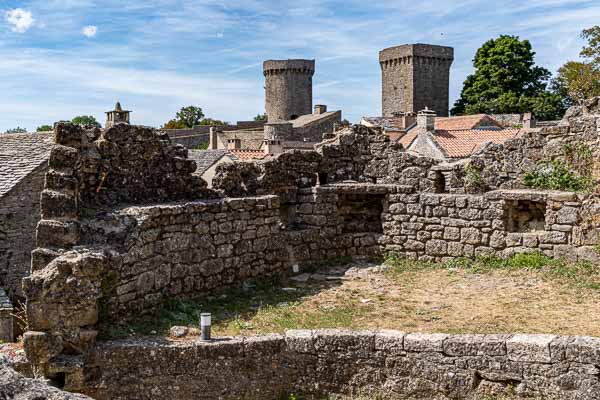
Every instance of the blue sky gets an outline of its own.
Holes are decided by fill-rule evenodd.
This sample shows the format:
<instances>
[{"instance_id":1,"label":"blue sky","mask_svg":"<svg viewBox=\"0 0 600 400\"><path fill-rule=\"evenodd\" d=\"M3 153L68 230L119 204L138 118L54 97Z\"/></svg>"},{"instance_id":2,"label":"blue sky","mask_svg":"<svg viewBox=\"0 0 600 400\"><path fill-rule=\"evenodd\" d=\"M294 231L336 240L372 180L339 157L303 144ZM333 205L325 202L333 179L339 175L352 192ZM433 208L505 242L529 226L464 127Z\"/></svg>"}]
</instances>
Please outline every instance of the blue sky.
<instances>
[{"instance_id":1,"label":"blue sky","mask_svg":"<svg viewBox=\"0 0 600 400\"><path fill-rule=\"evenodd\" d=\"M265 109L261 61L271 58L315 58L317 65L314 80L314 101L344 111L344 116L354 122L364 115L378 115L380 111L380 71L377 60L379 50L394 45L417 42L447 45L455 48L455 60L451 72L451 102L457 97L464 79L472 70L471 61L476 50L484 41L501 34L513 34L530 40L537 54L536 63L554 71L568 59L576 59L582 43L578 36L582 29L600 23L600 2L596 0L417 1L389 0L366 2L362 0L265 0L36 0L26 1L0 0L0 131L19 126L31 129L82 114L91 114L104 123L104 114L118 99L127 108L133 110L132 123L158 126L174 116L179 108L191 104L201 106L209 117L231 121L248 119Z\"/></svg>"}]
</instances>

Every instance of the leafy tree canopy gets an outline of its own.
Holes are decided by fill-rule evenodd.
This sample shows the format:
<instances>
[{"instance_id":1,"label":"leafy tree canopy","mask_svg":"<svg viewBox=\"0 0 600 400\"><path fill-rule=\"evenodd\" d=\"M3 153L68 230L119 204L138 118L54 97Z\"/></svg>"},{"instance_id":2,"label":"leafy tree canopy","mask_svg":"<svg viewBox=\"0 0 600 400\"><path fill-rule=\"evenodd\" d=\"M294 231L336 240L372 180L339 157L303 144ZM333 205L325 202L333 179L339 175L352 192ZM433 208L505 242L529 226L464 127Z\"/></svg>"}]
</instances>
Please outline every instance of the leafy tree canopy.
<instances>
[{"instance_id":1,"label":"leafy tree canopy","mask_svg":"<svg viewBox=\"0 0 600 400\"><path fill-rule=\"evenodd\" d=\"M200 121L199 125L208 126L218 126L227 125L229 124L225 121L217 120L210 118L205 118Z\"/></svg>"},{"instance_id":2,"label":"leafy tree canopy","mask_svg":"<svg viewBox=\"0 0 600 400\"><path fill-rule=\"evenodd\" d=\"M532 49L531 43L527 40L521 40L515 36L503 35L497 38L487 41L477 50L473 63L476 72L466 78L461 95L450 112L454 115L485 113L515 113L532 112L540 119L555 119L561 117L565 109L559 94L550 92L547 88L551 75L547 69L535 65L534 59L535 53Z\"/></svg>"},{"instance_id":3,"label":"leafy tree canopy","mask_svg":"<svg viewBox=\"0 0 600 400\"><path fill-rule=\"evenodd\" d=\"M571 104L580 104L585 100L592 97L600 96L600 26L596 26L582 31L581 37L587 41L580 54L584 61L568 61L558 70L558 74L554 82L557 91L561 93L567 100Z\"/></svg>"},{"instance_id":4,"label":"leafy tree canopy","mask_svg":"<svg viewBox=\"0 0 600 400\"><path fill-rule=\"evenodd\" d=\"M572 104L580 104L586 99L596 96L600 96L600 69L596 67L591 63L573 61L569 61L562 66L558 71L558 75L556 79L556 87L567 96Z\"/></svg>"},{"instance_id":5,"label":"leafy tree canopy","mask_svg":"<svg viewBox=\"0 0 600 400\"><path fill-rule=\"evenodd\" d=\"M176 115L176 121L182 124L187 128L191 128L196 125L199 125L205 115L200 107L191 106L187 106L182 108Z\"/></svg>"},{"instance_id":6,"label":"leafy tree canopy","mask_svg":"<svg viewBox=\"0 0 600 400\"><path fill-rule=\"evenodd\" d=\"M101 124L92 116L87 116L83 115L81 116L77 116L75 117L70 121L74 124L82 125L87 126L91 126L100 128Z\"/></svg>"},{"instance_id":7,"label":"leafy tree canopy","mask_svg":"<svg viewBox=\"0 0 600 400\"><path fill-rule=\"evenodd\" d=\"M49 125L42 125L38 127L37 126L36 132L48 132L53 130L53 127Z\"/></svg>"},{"instance_id":8,"label":"leafy tree canopy","mask_svg":"<svg viewBox=\"0 0 600 400\"><path fill-rule=\"evenodd\" d=\"M164 129L184 129L188 128L185 124L184 122L176 120L177 119L174 119L170 120L161 127Z\"/></svg>"},{"instance_id":9,"label":"leafy tree canopy","mask_svg":"<svg viewBox=\"0 0 600 400\"><path fill-rule=\"evenodd\" d=\"M257 114L254 118L254 121L267 122L268 118L267 114L265 113L261 114Z\"/></svg>"},{"instance_id":10,"label":"leafy tree canopy","mask_svg":"<svg viewBox=\"0 0 600 400\"><path fill-rule=\"evenodd\" d=\"M588 60L597 67L600 67L600 26L595 26L591 28L582 31L581 36L583 39L587 40L587 45L583 47L580 55Z\"/></svg>"},{"instance_id":11,"label":"leafy tree canopy","mask_svg":"<svg viewBox=\"0 0 600 400\"><path fill-rule=\"evenodd\" d=\"M8 129L5 133L11 134L18 133L26 133L27 131L27 129L19 127L16 128L10 129Z\"/></svg>"}]
</instances>

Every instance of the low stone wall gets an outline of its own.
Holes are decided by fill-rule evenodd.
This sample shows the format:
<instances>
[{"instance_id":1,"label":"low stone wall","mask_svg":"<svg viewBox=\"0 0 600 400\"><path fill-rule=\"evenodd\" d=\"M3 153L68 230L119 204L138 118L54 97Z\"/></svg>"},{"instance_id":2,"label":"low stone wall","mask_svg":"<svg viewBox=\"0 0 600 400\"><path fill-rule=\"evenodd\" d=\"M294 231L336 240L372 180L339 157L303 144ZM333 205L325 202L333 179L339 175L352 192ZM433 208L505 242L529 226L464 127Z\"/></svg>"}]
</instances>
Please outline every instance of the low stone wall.
<instances>
[{"instance_id":1,"label":"low stone wall","mask_svg":"<svg viewBox=\"0 0 600 400\"><path fill-rule=\"evenodd\" d=\"M129 340L99 343L86 360L84 369L67 375L66 381L76 384L69 390L78 390L99 400L108 399L277 399L284 394L324 396L330 394L369 394L387 399L410 398L460 399L479 398L486 394L509 394L519 398L560 399L600 399L600 339L584 337L561 337L550 335L477 335L407 334L393 331L361 332L324 330L320 331L290 331L283 335L226 339L209 342L171 342L164 340Z\"/></svg>"},{"instance_id":2,"label":"low stone wall","mask_svg":"<svg viewBox=\"0 0 600 400\"><path fill-rule=\"evenodd\" d=\"M208 146L209 140L209 134L198 134L196 135L192 134L190 135L173 136L169 135L169 136L172 143L181 145L188 149L197 149L203 146Z\"/></svg>"},{"instance_id":3,"label":"low stone wall","mask_svg":"<svg viewBox=\"0 0 600 400\"><path fill-rule=\"evenodd\" d=\"M573 193L523 190L491 191L483 195L465 195L422 193L418 194L390 194L388 211L384 216L384 238L382 242L386 248L411 258L429 261L445 261L452 258L496 255L506 257L521 252L539 251L551 257L565 257L571 260L598 260L598 254L586 239L585 229L579 225L583 211L582 198Z\"/></svg>"}]
</instances>

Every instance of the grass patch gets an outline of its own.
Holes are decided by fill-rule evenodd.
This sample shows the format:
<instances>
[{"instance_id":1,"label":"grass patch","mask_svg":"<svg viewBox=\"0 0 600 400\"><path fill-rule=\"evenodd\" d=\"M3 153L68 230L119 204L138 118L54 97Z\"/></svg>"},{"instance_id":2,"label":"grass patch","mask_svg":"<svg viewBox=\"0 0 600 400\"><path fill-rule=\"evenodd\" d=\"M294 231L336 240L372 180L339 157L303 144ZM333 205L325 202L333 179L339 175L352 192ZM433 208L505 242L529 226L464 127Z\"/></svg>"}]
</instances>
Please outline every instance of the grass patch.
<instances>
[{"instance_id":1,"label":"grass patch","mask_svg":"<svg viewBox=\"0 0 600 400\"><path fill-rule=\"evenodd\" d=\"M409 332L481 333L524 332L600 336L600 314L597 310L597 303L600 299L600 274L598 268L590 263L569 263L561 259L554 259L537 252L516 254L508 259L489 257L455 259L445 263L434 263L410 260L391 254L385 260L386 267L364 272L360 268L372 268L373 264L351 263L345 267L353 269L346 275L339 264L327 269L321 264L308 282L299 282L274 279L256 281L211 297L194 300L169 300L154 318L133 325L108 327L103 333L103 339L135 335L166 335L172 326L198 327L198 312L211 312L214 337L282 333L290 329L348 328L353 329L393 329ZM330 281L331 274L339 274ZM193 331L188 338L197 336Z\"/></svg>"},{"instance_id":2,"label":"grass patch","mask_svg":"<svg viewBox=\"0 0 600 400\"><path fill-rule=\"evenodd\" d=\"M491 257L478 257L474 259L460 258L443 263L436 263L411 260L392 254L386 258L386 263L392 267L388 273L393 278L408 272L443 270L450 272L461 270L472 273L487 273L497 270L538 272L543 277L556 280L576 287L596 290L600 289L600 269L589 262L570 263L563 259L557 259L549 257L540 252L518 253L508 258Z\"/></svg>"}]
</instances>

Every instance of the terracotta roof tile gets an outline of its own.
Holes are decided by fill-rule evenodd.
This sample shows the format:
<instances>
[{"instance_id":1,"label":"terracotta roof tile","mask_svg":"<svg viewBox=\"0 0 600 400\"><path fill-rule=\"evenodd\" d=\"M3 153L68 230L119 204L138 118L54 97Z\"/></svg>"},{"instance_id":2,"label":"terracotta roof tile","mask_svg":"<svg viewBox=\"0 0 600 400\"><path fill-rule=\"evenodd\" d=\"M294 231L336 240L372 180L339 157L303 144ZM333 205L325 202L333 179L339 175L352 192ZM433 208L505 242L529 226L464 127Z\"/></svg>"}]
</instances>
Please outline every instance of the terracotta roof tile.
<instances>
[{"instance_id":1,"label":"terracotta roof tile","mask_svg":"<svg viewBox=\"0 0 600 400\"><path fill-rule=\"evenodd\" d=\"M244 161L255 160L262 159L266 157L266 155L263 150L230 150L230 152L241 160Z\"/></svg>"},{"instance_id":2,"label":"terracotta roof tile","mask_svg":"<svg viewBox=\"0 0 600 400\"><path fill-rule=\"evenodd\" d=\"M435 120L435 129L438 130L450 131L459 130L466 130L487 127L502 128L501 124L490 116L486 114L478 114L476 115L446 117L437 117Z\"/></svg>"},{"instance_id":3,"label":"terracotta roof tile","mask_svg":"<svg viewBox=\"0 0 600 400\"><path fill-rule=\"evenodd\" d=\"M501 144L507 140L515 137L521 131L517 129L488 130L472 129L474 130L457 130L449 131L441 130L437 131L433 134L433 138L446 153L449 158L462 158L471 156L474 152L482 147L485 143L490 142Z\"/></svg>"},{"instance_id":4,"label":"terracotta roof tile","mask_svg":"<svg viewBox=\"0 0 600 400\"><path fill-rule=\"evenodd\" d=\"M405 148L403 149L407 149L417 136L417 130L413 129L400 138L398 141Z\"/></svg>"}]
</instances>

